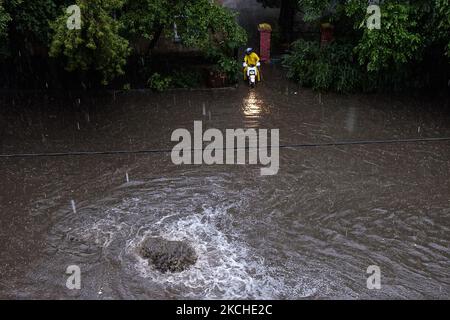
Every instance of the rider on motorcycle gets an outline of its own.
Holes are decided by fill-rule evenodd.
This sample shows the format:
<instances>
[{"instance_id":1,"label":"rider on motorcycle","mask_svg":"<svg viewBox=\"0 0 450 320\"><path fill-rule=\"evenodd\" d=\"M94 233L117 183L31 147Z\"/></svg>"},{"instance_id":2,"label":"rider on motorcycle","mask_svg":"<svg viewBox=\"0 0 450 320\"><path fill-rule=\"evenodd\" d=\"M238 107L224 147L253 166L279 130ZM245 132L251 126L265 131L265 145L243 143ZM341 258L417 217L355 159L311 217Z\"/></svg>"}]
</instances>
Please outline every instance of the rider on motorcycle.
<instances>
[{"instance_id":1,"label":"rider on motorcycle","mask_svg":"<svg viewBox=\"0 0 450 320\"><path fill-rule=\"evenodd\" d=\"M258 55L254 52L252 48L247 48L245 51L244 64L243 62L244 72L244 81L247 81L247 66L250 65L257 66L258 70L257 78L258 82L261 80L260 75L259 69L260 67L260 59Z\"/></svg>"}]
</instances>

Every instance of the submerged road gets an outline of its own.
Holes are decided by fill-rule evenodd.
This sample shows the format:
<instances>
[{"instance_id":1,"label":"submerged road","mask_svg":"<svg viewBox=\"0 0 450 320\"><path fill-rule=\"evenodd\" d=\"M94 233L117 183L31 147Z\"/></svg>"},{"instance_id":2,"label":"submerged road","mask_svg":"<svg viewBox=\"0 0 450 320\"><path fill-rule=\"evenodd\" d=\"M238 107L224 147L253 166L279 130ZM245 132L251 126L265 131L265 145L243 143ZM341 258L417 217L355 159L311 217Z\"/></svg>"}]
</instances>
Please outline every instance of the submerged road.
<instances>
[{"instance_id":1,"label":"submerged road","mask_svg":"<svg viewBox=\"0 0 450 320\"><path fill-rule=\"evenodd\" d=\"M100 96L68 94L64 97L33 93L1 98L0 154L15 157L0 157L0 298L178 299L183 298L258 298L262 299L337 298L428 298L449 299L450 292L450 141L449 104L441 99L411 98L374 95L350 95L318 94L287 82L277 70L266 67L267 81L254 91L242 85L237 89L169 92L161 95L135 91ZM202 120L205 128L230 129L247 128L280 130L280 170L276 176L261 176L259 165L173 165L168 152L137 153L141 150L170 150L175 144L170 139L173 131L182 127L192 131L194 120ZM187 241L199 255L195 265L180 273L160 273L139 256L138 247L146 236ZM72 265L81 267L81 290L68 290L66 268ZM367 289L368 267L374 265L381 269L381 290Z\"/></svg>"}]
</instances>

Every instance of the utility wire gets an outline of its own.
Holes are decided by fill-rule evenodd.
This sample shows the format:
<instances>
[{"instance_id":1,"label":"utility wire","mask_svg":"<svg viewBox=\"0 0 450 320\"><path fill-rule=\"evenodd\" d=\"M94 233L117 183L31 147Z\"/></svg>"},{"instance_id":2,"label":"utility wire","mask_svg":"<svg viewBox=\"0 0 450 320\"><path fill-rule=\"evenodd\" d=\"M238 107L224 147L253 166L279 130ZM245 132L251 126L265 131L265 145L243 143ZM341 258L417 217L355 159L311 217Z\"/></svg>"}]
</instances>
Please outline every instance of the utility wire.
<instances>
[{"instance_id":1,"label":"utility wire","mask_svg":"<svg viewBox=\"0 0 450 320\"><path fill-rule=\"evenodd\" d=\"M427 138L405 139L383 140L365 140L345 141L341 141L317 143L294 144L286 145L280 145L279 149L290 149L311 148L341 146L388 144L422 143L433 142L450 142L450 137L444 137L440 138ZM21 158L44 157L54 157L77 156L113 155L134 154L136 155L141 154L171 153L173 149L150 149L146 150L127 150L105 151L79 151L71 152L49 153L34 153L12 154L0 154L0 158ZM243 150L259 149L250 147L240 148L236 148L234 150ZM226 148L218 148L215 150L231 150ZM191 151L203 151L203 149L194 149Z\"/></svg>"}]
</instances>

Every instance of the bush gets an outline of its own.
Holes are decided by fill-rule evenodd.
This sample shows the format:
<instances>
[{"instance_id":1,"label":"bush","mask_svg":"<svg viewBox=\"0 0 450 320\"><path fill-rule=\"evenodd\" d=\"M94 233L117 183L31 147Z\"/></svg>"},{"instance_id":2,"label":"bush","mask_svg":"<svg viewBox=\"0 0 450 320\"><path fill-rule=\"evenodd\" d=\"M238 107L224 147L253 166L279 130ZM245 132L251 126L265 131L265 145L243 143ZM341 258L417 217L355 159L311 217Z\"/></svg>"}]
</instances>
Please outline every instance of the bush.
<instances>
[{"instance_id":1,"label":"bush","mask_svg":"<svg viewBox=\"0 0 450 320\"><path fill-rule=\"evenodd\" d=\"M180 69L181 70L176 70L172 75L172 83L173 87L178 88L190 88L197 87L201 86L203 78L203 77L202 73L198 70Z\"/></svg>"},{"instance_id":2,"label":"bush","mask_svg":"<svg viewBox=\"0 0 450 320\"><path fill-rule=\"evenodd\" d=\"M353 51L351 46L334 42L321 49L318 42L299 40L293 43L289 54L283 56L283 66L288 68L287 76L295 81L299 82L302 86L311 87L316 90L329 90L339 92L353 92L363 88L363 74L362 70L354 60Z\"/></svg>"},{"instance_id":3,"label":"bush","mask_svg":"<svg viewBox=\"0 0 450 320\"><path fill-rule=\"evenodd\" d=\"M217 67L217 70L226 74L229 83L237 83L241 74L241 68L242 70L240 63L234 59L226 56L222 56L219 60Z\"/></svg>"},{"instance_id":4,"label":"bush","mask_svg":"<svg viewBox=\"0 0 450 320\"><path fill-rule=\"evenodd\" d=\"M326 90L324 91L332 90L333 82L333 68L331 64L320 59L313 64L312 63L313 68L312 87L316 90Z\"/></svg>"},{"instance_id":5,"label":"bush","mask_svg":"<svg viewBox=\"0 0 450 320\"><path fill-rule=\"evenodd\" d=\"M291 52L283 57L283 66L288 67L287 75L289 78L300 83L301 85L309 87L313 86L314 69L314 65L319 55L320 50L319 45L315 43L302 40L298 40L292 44Z\"/></svg>"},{"instance_id":6,"label":"bush","mask_svg":"<svg viewBox=\"0 0 450 320\"><path fill-rule=\"evenodd\" d=\"M158 73L154 73L148 80L148 87L158 92L161 92L167 90L170 86L172 81L172 77L164 77L162 76Z\"/></svg>"}]
</instances>

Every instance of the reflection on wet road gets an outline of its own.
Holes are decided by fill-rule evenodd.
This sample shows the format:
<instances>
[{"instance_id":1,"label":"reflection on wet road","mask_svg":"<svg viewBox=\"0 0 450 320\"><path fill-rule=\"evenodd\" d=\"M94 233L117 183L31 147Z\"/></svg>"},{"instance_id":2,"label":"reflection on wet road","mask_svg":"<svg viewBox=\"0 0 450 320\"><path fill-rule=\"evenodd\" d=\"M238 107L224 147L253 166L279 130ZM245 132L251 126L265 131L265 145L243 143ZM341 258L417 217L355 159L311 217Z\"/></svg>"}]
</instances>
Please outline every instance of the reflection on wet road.
<instances>
[{"instance_id":1,"label":"reflection on wet road","mask_svg":"<svg viewBox=\"0 0 450 320\"><path fill-rule=\"evenodd\" d=\"M253 91L249 91L248 96L244 101L243 108L244 114L247 119L255 118L259 118L261 116L262 110L262 103L259 99L258 101L257 95L255 90L251 90Z\"/></svg>"},{"instance_id":2,"label":"reflection on wet road","mask_svg":"<svg viewBox=\"0 0 450 320\"><path fill-rule=\"evenodd\" d=\"M450 298L450 142L428 143L342 146L313 148L285 148L280 151L280 170L277 176L261 177L258 166L174 166L167 153L0 159L0 224L0 298L135 298L139 299L224 298L296 299L301 298ZM77 97L23 96L14 102L23 106L23 113L12 107L11 98L3 98L1 153L130 150L171 148L170 135L177 127L192 130L193 120L203 120L205 128L255 128L280 129L280 143L286 145L351 140L422 138L450 136L449 109L441 101L373 96L350 96L324 95L319 99L316 93L294 87L273 73L274 80L251 91L243 86L235 90L185 91L154 95L143 92L133 92L104 97ZM146 236L157 236L172 240L186 240L196 249L199 259L192 268L180 273L162 274L137 255L137 246ZM79 265L82 273L82 290L67 290L65 271L68 265ZM371 292L366 286L366 268L371 265L381 266L383 288Z\"/></svg>"}]
</instances>

